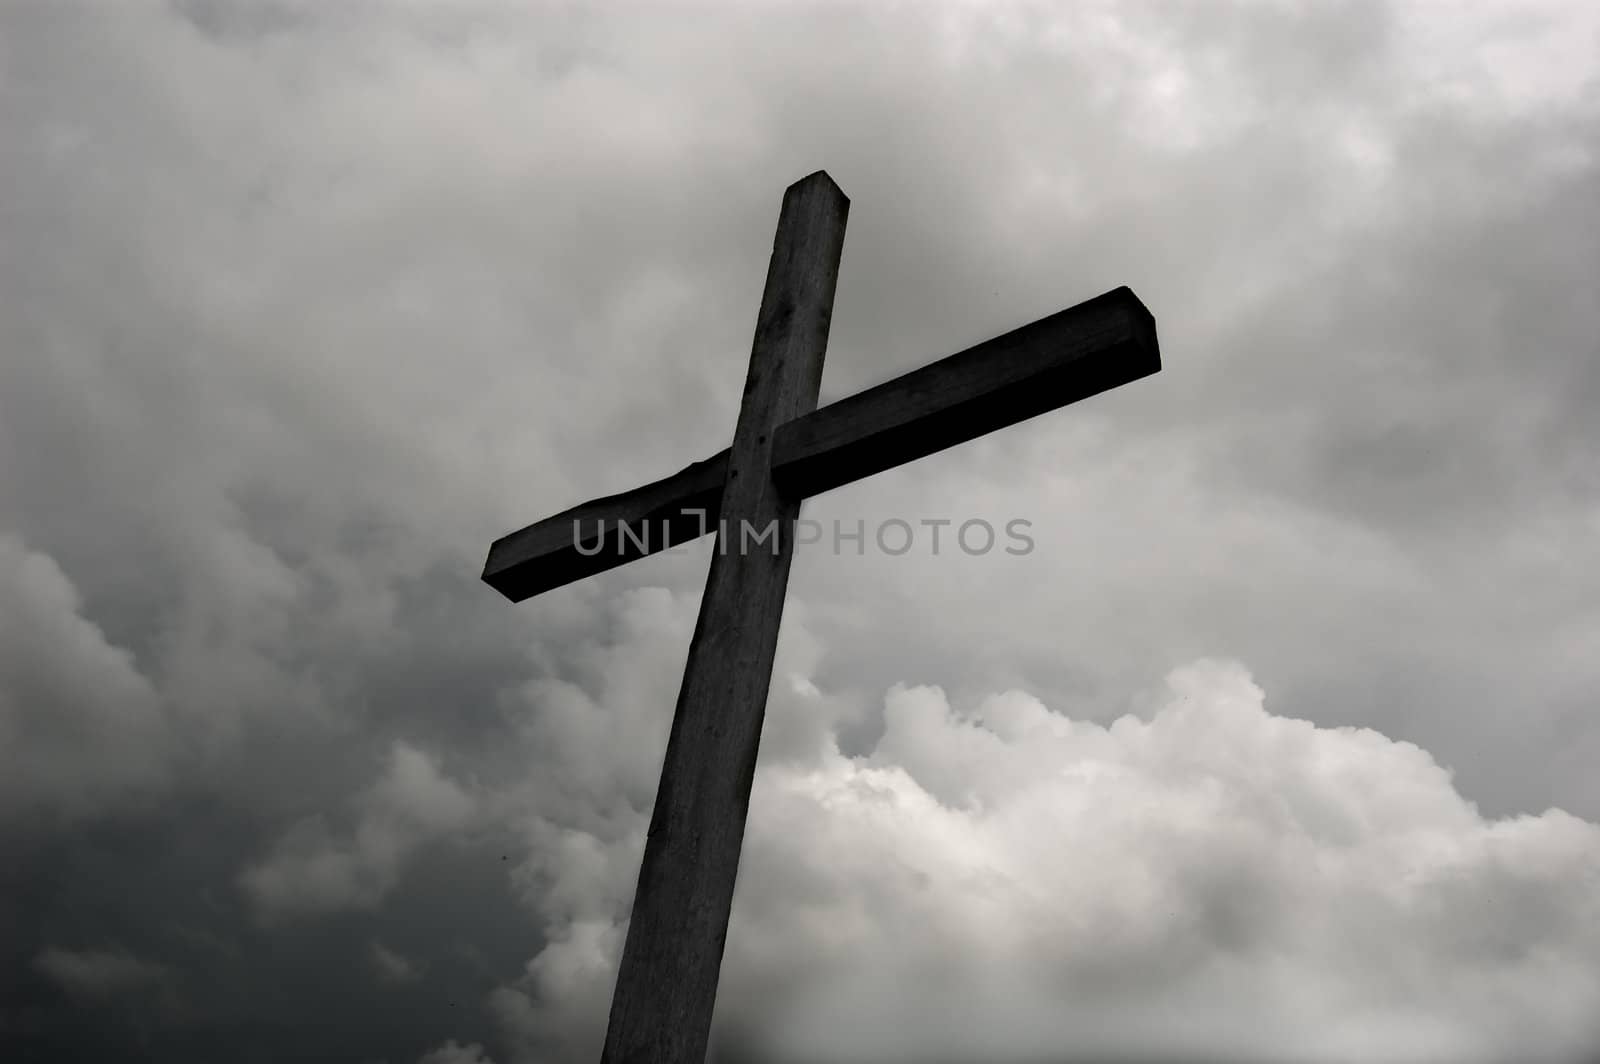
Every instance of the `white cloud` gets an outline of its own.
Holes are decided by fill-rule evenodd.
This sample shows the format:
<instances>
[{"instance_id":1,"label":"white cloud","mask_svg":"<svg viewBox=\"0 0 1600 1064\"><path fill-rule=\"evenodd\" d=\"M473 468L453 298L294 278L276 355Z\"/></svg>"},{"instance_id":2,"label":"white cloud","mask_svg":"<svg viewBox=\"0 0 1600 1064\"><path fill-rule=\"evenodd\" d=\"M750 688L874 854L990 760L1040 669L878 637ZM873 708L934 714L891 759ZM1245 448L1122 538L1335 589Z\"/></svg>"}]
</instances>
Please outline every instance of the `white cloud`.
<instances>
[{"instance_id":1,"label":"white cloud","mask_svg":"<svg viewBox=\"0 0 1600 1064\"><path fill-rule=\"evenodd\" d=\"M394 983L415 981L422 976L423 967L405 956L386 947L382 943L374 942L371 946L371 957L374 968L382 981Z\"/></svg>"},{"instance_id":2,"label":"white cloud","mask_svg":"<svg viewBox=\"0 0 1600 1064\"><path fill-rule=\"evenodd\" d=\"M26 817L44 814L81 815L148 794L164 780L171 751L167 726L157 694L127 651L110 643L101 629L82 615L79 593L52 557L29 549L13 536L0 533L0 817Z\"/></svg>"},{"instance_id":3,"label":"white cloud","mask_svg":"<svg viewBox=\"0 0 1600 1064\"><path fill-rule=\"evenodd\" d=\"M344 836L332 830L320 813L301 820L280 839L270 856L244 870L239 883L263 916L306 914L376 906L398 880L403 865L420 846L469 825L478 810L475 797L444 775L426 753L399 741L392 748L386 773L357 801L357 822Z\"/></svg>"},{"instance_id":4,"label":"white cloud","mask_svg":"<svg viewBox=\"0 0 1600 1064\"><path fill-rule=\"evenodd\" d=\"M418 1060L418 1064L494 1064L479 1043L473 1043L463 1045L453 1039L423 1054Z\"/></svg>"},{"instance_id":5,"label":"white cloud","mask_svg":"<svg viewBox=\"0 0 1600 1064\"><path fill-rule=\"evenodd\" d=\"M497 987L489 996L488 1008L503 1030L508 1033L526 1058L559 1061L593 1058L599 1052L625 930L616 913L559 923L547 944L527 963L524 975L515 985ZM624 846L620 850L637 852L638 847Z\"/></svg>"},{"instance_id":6,"label":"white cloud","mask_svg":"<svg viewBox=\"0 0 1600 1064\"><path fill-rule=\"evenodd\" d=\"M1013 1059L1120 1052L1302 1060L1492 1060L1578 1053L1600 1035L1600 827L1558 811L1501 820L1484 819L1425 750L1366 729L1328 728L1267 712L1262 691L1237 664L1204 659L1172 673L1153 713L1101 725L1071 719L1016 691L991 697L961 714L936 687L898 687L886 698L884 734L867 756L844 757L832 743L814 759L769 759L758 774L718 1007L718 1025L773 1060ZM531 1055L546 1059L586 1059L598 1048L639 841L634 834L605 839L572 829L536 858L547 875L532 897L557 928L523 980L493 997L494 1012ZM773 718L806 711L809 695L777 692Z\"/></svg>"}]
</instances>

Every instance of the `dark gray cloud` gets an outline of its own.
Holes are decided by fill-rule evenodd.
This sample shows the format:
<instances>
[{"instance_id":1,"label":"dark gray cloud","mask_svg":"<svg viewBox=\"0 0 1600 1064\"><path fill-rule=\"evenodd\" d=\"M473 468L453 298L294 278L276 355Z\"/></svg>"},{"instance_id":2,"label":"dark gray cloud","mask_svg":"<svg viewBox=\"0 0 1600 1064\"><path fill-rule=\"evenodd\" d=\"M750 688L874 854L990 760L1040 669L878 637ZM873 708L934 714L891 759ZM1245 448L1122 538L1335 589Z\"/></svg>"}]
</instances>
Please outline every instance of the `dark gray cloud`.
<instances>
[{"instance_id":1,"label":"dark gray cloud","mask_svg":"<svg viewBox=\"0 0 1600 1064\"><path fill-rule=\"evenodd\" d=\"M853 199L823 398L837 397L1123 282L1155 310L1167 368L1158 378L807 503L813 520L1030 519L1036 550L1023 557L804 549L796 567L718 1021L723 1058L1142 1055L1285 1053L1313 1031L1352 1057L1572 1055L1595 1046L1594 840L1600 628L1595 402L1600 402L1594 17L1558 3L1448 11L1376 3L643 9L486 2L22 2L0 10L0 1040L14 1059L464 1061L593 1058L706 550L657 557L512 609L476 580L489 540L538 516L673 470L727 444L781 188L824 166ZM1170 674L1204 711L1171 708Z\"/></svg>"}]
</instances>

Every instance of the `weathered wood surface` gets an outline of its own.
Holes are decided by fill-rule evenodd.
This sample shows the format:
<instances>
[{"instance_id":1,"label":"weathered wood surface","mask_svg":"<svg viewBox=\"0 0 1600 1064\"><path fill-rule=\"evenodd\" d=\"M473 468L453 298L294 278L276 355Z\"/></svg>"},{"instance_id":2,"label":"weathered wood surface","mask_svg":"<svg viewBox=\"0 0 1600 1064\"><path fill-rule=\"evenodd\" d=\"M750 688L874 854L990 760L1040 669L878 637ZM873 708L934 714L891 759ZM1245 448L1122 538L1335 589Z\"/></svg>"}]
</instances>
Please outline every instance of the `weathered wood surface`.
<instances>
[{"instance_id":1,"label":"weathered wood surface","mask_svg":"<svg viewBox=\"0 0 1600 1064\"><path fill-rule=\"evenodd\" d=\"M780 427L774 455L774 474L783 490L805 496L815 495L948 448L1159 371L1160 363L1153 317L1129 288L1119 288L839 401Z\"/></svg>"},{"instance_id":2,"label":"weathered wood surface","mask_svg":"<svg viewBox=\"0 0 1600 1064\"><path fill-rule=\"evenodd\" d=\"M773 476L786 493L803 497L821 493L1157 372L1161 362L1153 316L1129 288L1119 288L777 426L771 456ZM724 451L671 476L636 489L592 501L502 537L491 546L482 578L514 602L695 538L717 525L729 451ZM634 532L630 539L617 532L624 523Z\"/></svg>"},{"instance_id":3,"label":"weathered wood surface","mask_svg":"<svg viewBox=\"0 0 1600 1064\"><path fill-rule=\"evenodd\" d=\"M504 536L491 545L482 579L514 602L697 538L714 528L720 512L729 451L725 449L709 459L692 464L677 473L644 486L588 502ZM621 533L624 526L632 531L632 536Z\"/></svg>"},{"instance_id":4,"label":"weathered wood surface","mask_svg":"<svg viewBox=\"0 0 1600 1064\"><path fill-rule=\"evenodd\" d=\"M672 725L611 1008L602 1064L701 1064L705 1055L793 546L788 530L799 513L800 497L780 493L771 476L775 429L816 408L849 201L825 173L819 172L792 185L785 194L756 329L743 400L727 462L720 511L735 542L714 553ZM760 531L774 524L782 531L771 548L737 549L741 521Z\"/></svg>"}]
</instances>

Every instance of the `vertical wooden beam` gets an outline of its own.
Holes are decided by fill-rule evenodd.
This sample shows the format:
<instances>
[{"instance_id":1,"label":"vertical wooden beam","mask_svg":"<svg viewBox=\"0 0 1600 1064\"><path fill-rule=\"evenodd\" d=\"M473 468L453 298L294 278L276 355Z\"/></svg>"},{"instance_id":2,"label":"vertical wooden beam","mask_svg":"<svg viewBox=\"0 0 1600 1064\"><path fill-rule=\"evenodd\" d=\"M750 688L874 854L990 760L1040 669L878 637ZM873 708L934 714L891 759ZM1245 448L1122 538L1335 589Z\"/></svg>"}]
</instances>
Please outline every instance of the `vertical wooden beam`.
<instances>
[{"instance_id":1,"label":"vertical wooden beam","mask_svg":"<svg viewBox=\"0 0 1600 1064\"><path fill-rule=\"evenodd\" d=\"M791 534L801 500L778 492L770 469L776 427L816 408L849 201L824 171L790 185L784 196L722 495L722 520L672 725L611 1007L602 1064L701 1064L705 1055L793 546ZM772 528L776 538L754 540Z\"/></svg>"}]
</instances>

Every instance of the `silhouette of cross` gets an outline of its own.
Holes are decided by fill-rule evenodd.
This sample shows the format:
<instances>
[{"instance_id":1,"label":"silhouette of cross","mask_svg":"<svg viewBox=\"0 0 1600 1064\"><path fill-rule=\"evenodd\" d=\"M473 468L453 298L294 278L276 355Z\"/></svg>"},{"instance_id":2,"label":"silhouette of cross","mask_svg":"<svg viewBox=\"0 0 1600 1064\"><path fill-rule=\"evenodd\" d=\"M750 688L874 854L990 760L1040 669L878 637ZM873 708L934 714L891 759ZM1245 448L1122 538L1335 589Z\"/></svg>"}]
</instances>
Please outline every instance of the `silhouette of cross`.
<instances>
[{"instance_id":1,"label":"silhouette of cross","mask_svg":"<svg viewBox=\"0 0 1600 1064\"><path fill-rule=\"evenodd\" d=\"M661 481L589 502L503 537L491 545L482 579L514 602L714 531L716 544L675 710L611 1006L602 1064L701 1064L705 1055L793 547L793 530L804 499L1148 375L1161 369L1154 317L1124 286L830 405L816 409L849 201L827 174L821 170L789 186L784 195L732 446Z\"/></svg>"}]
</instances>

